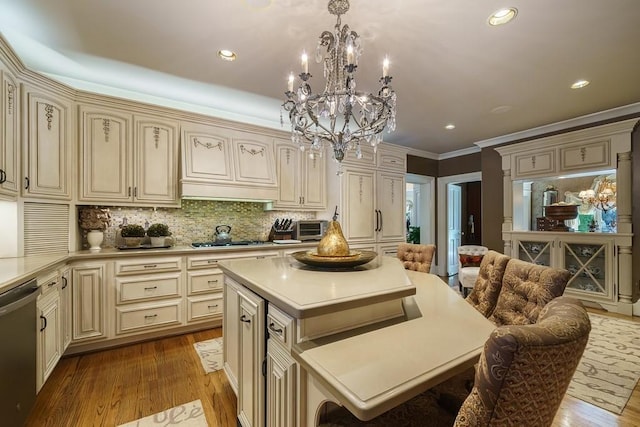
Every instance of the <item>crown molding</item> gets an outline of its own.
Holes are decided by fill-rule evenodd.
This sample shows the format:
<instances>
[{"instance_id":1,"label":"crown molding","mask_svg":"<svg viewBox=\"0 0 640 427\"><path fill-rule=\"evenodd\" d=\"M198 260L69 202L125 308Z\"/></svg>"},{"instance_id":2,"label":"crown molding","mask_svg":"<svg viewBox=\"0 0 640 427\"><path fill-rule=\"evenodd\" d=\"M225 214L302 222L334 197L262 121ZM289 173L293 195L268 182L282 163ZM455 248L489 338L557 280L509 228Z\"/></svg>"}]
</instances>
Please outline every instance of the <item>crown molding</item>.
<instances>
[{"instance_id":1,"label":"crown molding","mask_svg":"<svg viewBox=\"0 0 640 427\"><path fill-rule=\"evenodd\" d=\"M462 156L477 153L481 151L481 147L471 147L463 149L462 149L449 152L438 155L438 160L443 160Z\"/></svg>"},{"instance_id":2,"label":"crown molding","mask_svg":"<svg viewBox=\"0 0 640 427\"><path fill-rule=\"evenodd\" d=\"M24 72L26 68L9 43L4 37L0 31L0 58L5 65L10 68L11 72L16 75Z\"/></svg>"},{"instance_id":3,"label":"crown molding","mask_svg":"<svg viewBox=\"0 0 640 427\"><path fill-rule=\"evenodd\" d=\"M434 160L439 160L439 155L436 153L431 152L424 150L412 148L407 148L407 154L410 155L426 158Z\"/></svg>"}]
</instances>

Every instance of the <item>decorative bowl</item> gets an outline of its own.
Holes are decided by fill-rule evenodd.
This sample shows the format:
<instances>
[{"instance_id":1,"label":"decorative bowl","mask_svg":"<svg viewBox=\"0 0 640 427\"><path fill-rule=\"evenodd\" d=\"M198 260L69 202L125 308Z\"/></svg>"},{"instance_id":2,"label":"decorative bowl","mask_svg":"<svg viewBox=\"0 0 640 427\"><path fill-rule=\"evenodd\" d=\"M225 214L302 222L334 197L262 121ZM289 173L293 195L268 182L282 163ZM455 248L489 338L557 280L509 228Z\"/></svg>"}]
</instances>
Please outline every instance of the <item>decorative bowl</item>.
<instances>
[{"instance_id":1,"label":"decorative bowl","mask_svg":"<svg viewBox=\"0 0 640 427\"><path fill-rule=\"evenodd\" d=\"M373 251L351 251L349 256L321 256L312 251L299 251L291 254L296 260L304 264L316 267L331 269L342 269L349 268L365 264L373 260L377 255L377 253Z\"/></svg>"},{"instance_id":2,"label":"decorative bowl","mask_svg":"<svg viewBox=\"0 0 640 427\"><path fill-rule=\"evenodd\" d=\"M565 225L563 221L574 219L578 216L578 205L568 204L560 204L554 205L544 206L544 214L547 219L557 221L556 225L552 227L550 231L568 231L571 229Z\"/></svg>"}]
</instances>

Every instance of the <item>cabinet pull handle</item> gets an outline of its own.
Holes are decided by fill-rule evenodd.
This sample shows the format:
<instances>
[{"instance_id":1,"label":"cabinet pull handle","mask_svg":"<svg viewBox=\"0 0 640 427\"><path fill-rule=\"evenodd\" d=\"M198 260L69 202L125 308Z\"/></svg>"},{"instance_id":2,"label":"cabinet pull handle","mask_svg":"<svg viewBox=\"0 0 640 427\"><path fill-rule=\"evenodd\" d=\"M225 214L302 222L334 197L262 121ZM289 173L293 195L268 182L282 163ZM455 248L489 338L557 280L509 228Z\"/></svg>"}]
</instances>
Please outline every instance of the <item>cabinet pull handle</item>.
<instances>
[{"instance_id":1,"label":"cabinet pull handle","mask_svg":"<svg viewBox=\"0 0 640 427\"><path fill-rule=\"evenodd\" d=\"M282 334L283 330L280 328L276 328L274 323L272 322L268 325L268 329L273 332L278 334Z\"/></svg>"},{"instance_id":2,"label":"cabinet pull handle","mask_svg":"<svg viewBox=\"0 0 640 427\"><path fill-rule=\"evenodd\" d=\"M240 317L240 321L246 323L251 323L251 319L249 319L245 316L247 315L243 315Z\"/></svg>"},{"instance_id":3,"label":"cabinet pull handle","mask_svg":"<svg viewBox=\"0 0 640 427\"><path fill-rule=\"evenodd\" d=\"M208 280L208 282L206 283L211 284L217 284L218 282L217 278L216 280Z\"/></svg>"},{"instance_id":4,"label":"cabinet pull handle","mask_svg":"<svg viewBox=\"0 0 640 427\"><path fill-rule=\"evenodd\" d=\"M220 305L216 304L214 305L208 305L208 309L216 308Z\"/></svg>"},{"instance_id":5,"label":"cabinet pull handle","mask_svg":"<svg viewBox=\"0 0 640 427\"><path fill-rule=\"evenodd\" d=\"M40 330L40 332L42 332L46 329L47 325L47 318L45 316L41 315L40 314L40 319L43 321L42 324L43 325Z\"/></svg>"},{"instance_id":6,"label":"cabinet pull handle","mask_svg":"<svg viewBox=\"0 0 640 427\"><path fill-rule=\"evenodd\" d=\"M68 285L68 281L67 277L64 276L61 278L63 282L63 287L62 285L61 289L65 289Z\"/></svg>"},{"instance_id":7,"label":"cabinet pull handle","mask_svg":"<svg viewBox=\"0 0 640 427\"><path fill-rule=\"evenodd\" d=\"M137 187L134 187L134 197L137 197Z\"/></svg>"},{"instance_id":8,"label":"cabinet pull handle","mask_svg":"<svg viewBox=\"0 0 640 427\"><path fill-rule=\"evenodd\" d=\"M58 283L56 281L53 281L46 286L50 287L54 286Z\"/></svg>"},{"instance_id":9,"label":"cabinet pull handle","mask_svg":"<svg viewBox=\"0 0 640 427\"><path fill-rule=\"evenodd\" d=\"M153 290L157 289L157 286L153 286L149 287L145 287L144 289L145 291L148 290Z\"/></svg>"},{"instance_id":10,"label":"cabinet pull handle","mask_svg":"<svg viewBox=\"0 0 640 427\"><path fill-rule=\"evenodd\" d=\"M25 189L29 189L30 183L29 177L25 177Z\"/></svg>"},{"instance_id":11,"label":"cabinet pull handle","mask_svg":"<svg viewBox=\"0 0 640 427\"><path fill-rule=\"evenodd\" d=\"M128 189L128 195L130 198L131 194L131 186L129 186Z\"/></svg>"},{"instance_id":12,"label":"cabinet pull handle","mask_svg":"<svg viewBox=\"0 0 640 427\"><path fill-rule=\"evenodd\" d=\"M6 172L4 170L0 169L0 184L6 182Z\"/></svg>"},{"instance_id":13,"label":"cabinet pull handle","mask_svg":"<svg viewBox=\"0 0 640 427\"><path fill-rule=\"evenodd\" d=\"M219 261L215 260L207 260L208 265L209 264L216 263Z\"/></svg>"},{"instance_id":14,"label":"cabinet pull handle","mask_svg":"<svg viewBox=\"0 0 640 427\"><path fill-rule=\"evenodd\" d=\"M152 319L157 317L158 315L156 314L152 314L154 315L145 315L144 318L147 319Z\"/></svg>"},{"instance_id":15,"label":"cabinet pull handle","mask_svg":"<svg viewBox=\"0 0 640 427\"><path fill-rule=\"evenodd\" d=\"M305 198L306 197L302 196L302 204L306 203L305 202Z\"/></svg>"},{"instance_id":16,"label":"cabinet pull handle","mask_svg":"<svg viewBox=\"0 0 640 427\"><path fill-rule=\"evenodd\" d=\"M157 264L151 264L149 265L145 265L142 267L147 268L156 268L157 266Z\"/></svg>"},{"instance_id":17,"label":"cabinet pull handle","mask_svg":"<svg viewBox=\"0 0 640 427\"><path fill-rule=\"evenodd\" d=\"M376 220L376 224L374 232L375 231L379 231L379 222L378 211L376 208L375 212Z\"/></svg>"}]
</instances>

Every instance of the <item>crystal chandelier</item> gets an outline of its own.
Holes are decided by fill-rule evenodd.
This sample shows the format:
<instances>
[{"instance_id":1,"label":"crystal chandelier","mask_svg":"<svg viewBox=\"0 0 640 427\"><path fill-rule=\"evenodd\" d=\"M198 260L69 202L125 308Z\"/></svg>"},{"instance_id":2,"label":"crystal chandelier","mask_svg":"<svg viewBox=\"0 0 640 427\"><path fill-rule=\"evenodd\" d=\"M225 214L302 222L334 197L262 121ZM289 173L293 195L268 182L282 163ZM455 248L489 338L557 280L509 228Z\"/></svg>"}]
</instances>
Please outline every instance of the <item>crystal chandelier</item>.
<instances>
[{"instance_id":1,"label":"crystal chandelier","mask_svg":"<svg viewBox=\"0 0 640 427\"><path fill-rule=\"evenodd\" d=\"M396 125L396 95L390 84L392 77L388 75L389 62L386 57L383 63L378 94L367 93L356 89L355 73L362 50L358 34L346 25L341 26L341 16L349 10L349 0L329 0L328 9L331 14L337 16L337 21L333 32L325 31L320 35L315 54L316 63L323 63L323 71L326 82L323 93L312 93L307 54L303 53L301 59L302 70L298 88L294 91L294 75L290 74L283 108L288 112L292 130L292 139L303 151L308 147L312 158L317 152L321 157L327 142L331 147L334 159L340 164L347 150L355 150L356 159L362 157L361 144L370 144L375 149L382 140L382 133L385 128L390 132L394 130Z\"/></svg>"},{"instance_id":2,"label":"crystal chandelier","mask_svg":"<svg viewBox=\"0 0 640 427\"><path fill-rule=\"evenodd\" d=\"M578 197L582 199L583 203L588 204L602 211L607 211L616 207L616 183L611 181L607 176L599 182L598 181L596 190L590 189L580 191Z\"/></svg>"}]
</instances>

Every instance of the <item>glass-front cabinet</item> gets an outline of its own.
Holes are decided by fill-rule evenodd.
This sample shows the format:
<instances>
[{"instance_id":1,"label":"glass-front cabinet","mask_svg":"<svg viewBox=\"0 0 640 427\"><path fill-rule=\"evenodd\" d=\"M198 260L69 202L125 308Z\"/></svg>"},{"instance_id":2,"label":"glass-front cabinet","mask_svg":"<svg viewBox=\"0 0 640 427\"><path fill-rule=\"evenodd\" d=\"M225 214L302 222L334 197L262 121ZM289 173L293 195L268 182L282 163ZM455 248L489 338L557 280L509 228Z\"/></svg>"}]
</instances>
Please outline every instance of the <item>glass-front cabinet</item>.
<instances>
[{"instance_id":1,"label":"glass-front cabinet","mask_svg":"<svg viewBox=\"0 0 640 427\"><path fill-rule=\"evenodd\" d=\"M604 306L614 303L617 299L616 284L617 277L614 258L615 250L615 242L613 237L600 234L589 234L560 232L556 233L548 232L528 232L524 233L512 233L512 254L518 259L540 265L566 269L571 275L564 293L578 298L595 301Z\"/></svg>"}]
</instances>

